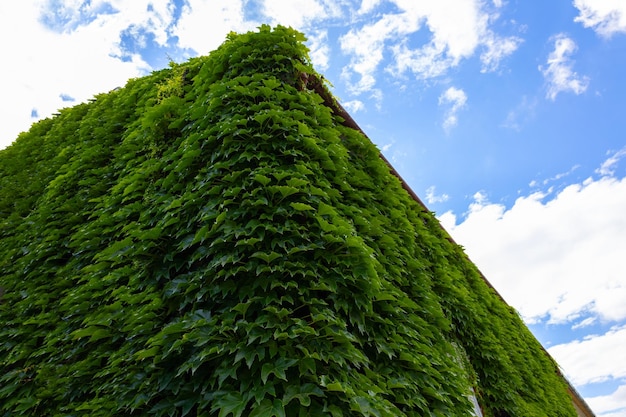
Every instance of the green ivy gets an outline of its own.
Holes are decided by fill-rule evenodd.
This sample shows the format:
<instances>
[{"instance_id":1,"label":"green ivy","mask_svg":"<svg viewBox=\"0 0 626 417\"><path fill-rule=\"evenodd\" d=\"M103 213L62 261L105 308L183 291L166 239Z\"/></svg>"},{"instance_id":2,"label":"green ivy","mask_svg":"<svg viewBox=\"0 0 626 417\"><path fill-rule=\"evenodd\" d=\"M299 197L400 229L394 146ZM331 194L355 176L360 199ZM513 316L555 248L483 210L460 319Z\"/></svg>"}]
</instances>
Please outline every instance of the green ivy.
<instances>
[{"instance_id":1,"label":"green ivy","mask_svg":"<svg viewBox=\"0 0 626 417\"><path fill-rule=\"evenodd\" d=\"M303 35L289 28L262 26L256 33L230 34L224 44L210 55L154 73L34 125L0 155L0 274L5 294L0 307L0 416L266 416L472 416L469 395L474 390L487 416L575 416L565 384L553 363L516 314L491 290L459 247L451 243L434 217L407 194L368 138L348 126L305 81L311 77L322 79L311 67Z\"/></svg>"}]
</instances>

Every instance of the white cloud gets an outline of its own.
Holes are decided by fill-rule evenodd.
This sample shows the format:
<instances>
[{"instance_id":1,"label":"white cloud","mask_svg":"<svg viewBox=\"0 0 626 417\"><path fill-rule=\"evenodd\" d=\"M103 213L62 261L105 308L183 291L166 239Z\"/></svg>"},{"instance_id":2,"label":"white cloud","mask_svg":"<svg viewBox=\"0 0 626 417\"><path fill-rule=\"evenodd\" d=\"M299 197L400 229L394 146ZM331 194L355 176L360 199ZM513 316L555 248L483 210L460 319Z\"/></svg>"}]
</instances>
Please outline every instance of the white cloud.
<instances>
[{"instance_id":1,"label":"white cloud","mask_svg":"<svg viewBox=\"0 0 626 417\"><path fill-rule=\"evenodd\" d=\"M575 19L576 22L582 23L584 27L593 28L600 36L609 37L618 33L626 33L626 3L622 0L575 0L574 5L579 11L579 15Z\"/></svg>"},{"instance_id":2,"label":"white cloud","mask_svg":"<svg viewBox=\"0 0 626 417\"><path fill-rule=\"evenodd\" d=\"M573 331L574 330L590 326L596 323L598 318L594 317L588 317L577 323L571 327Z\"/></svg>"},{"instance_id":3,"label":"white cloud","mask_svg":"<svg viewBox=\"0 0 626 417\"><path fill-rule=\"evenodd\" d=\"M490 31L486 31L483 41L485 51L481 54L480 58L483 65L481 72L491 72L497 70L501 61L508 56L517 50L519 46L522 42L522 38L516 37L500 38Z\"/></svg>"},{"instance_id":4,"label":"white cloud","mask_svg":"<svg viewBox=\"0 0 626 417\"><path fill-rule=\"evenodd\" d=\"M359 9L358 14L365 14L369 12L377 6L383 0L362 0L361 5Z\"/></svg>"},{"instance_id":5,"label":"white cloud","mask_svg":"<svg viewBox=\"0 0 626 417\"><path fill-rule=\"evenodd\" d=\"M581 166L577 164L573 166L566 172L561 172L556 174L551 177L540 180L535 179L529 182L529 187L533 188L540 186L546 186L551 183L553 183L568 177L581 167ZM547 193L552 193L553 189L551 185ZM596 169L595 172L599 172L599 169Z\"/></svg>"},{"instance_id":6,"label":"white cloud","mask_svg":"<svg viewBox=\"0 0 626 417\"><path fill-rule=\"evenodd\" d=\"M612 328L606 334L588 336L584 339L553 346L547 350L562 368L570 381L576 385L583 385L611 380L618 380L626 377L626 337L626 326ZM610 411L610 409L598 410L599 411Z\"/></svg>"},{"instance_id":7,"label":"white cloud","mask_svg":"<svg viewBox=\"0 0 626 417\"><path fill-rule=\"evenodd\" d=\"M365 107L363 102L359 100L353 100L342 103L342 106L347 110L352 113L355 113L363 110Z\"/></svg>"},{"instance_id":8,"label":"white cloud","mask_svg":"<svg viewBox=\"0 0 626 417\"><path fill-rule=\"evenodd\" d=\"M598 396L585 399L587 402L597 413L601 413L599 417L622 417L626 416L626 385L621 385L612 393L608 395Z\"/></svg>"},{"instance_id":9,"label":"white cloud","mask_svg":"<svg viewBox=\"0 0 626 417\"><path fill-rule=\"evenodd\" d=\"M500 38L488 26L491 19L495 18L497 14L490 14L484 3L476 0L445 0L434 2L416 2L412 0L391 0L400 12L383 14L374 21L358 29L352 29L340 39L342 50L351 56L352 61L345 71L345 79L352 81L352 75L358 75L358 80L352 84L353 91L358 94L373 88L375 84L375 73L386 52L392 52L393 63L386 70L395 76L401 76L408 71L421 80L441 76L451 67L455 66L463 59L471 57L479 47L483 47L484 51L481 56L484 71L491 71L497 68L500 61L514 51L521 41L517 37ZM416 48L410 46L409 37L426 27L431 36L428 42ZM362 14L371 10L378 2L363 1L359 12Z\"/></svg>"},{"instance_id":10,"label":"white cloud","mask_svg":"<svg viewBox=\"0 0 626 417\"><path fill-rule=\"evenodd\" d=\"M589 82L589 77L578 75L573 69L573 62L569 57L577 51L577 45L573 40L562 33L554 37L554 50L549 54L546 65L538 68L543 74L547 84L547 90L546 97L554 101L557 95L562 92L571 92L577 95L581 94L587 89Z\"/></svg>"},{"instance_id":11,"label":"white cloud","mask_svg":"<svg viewBox=\"0 0 626 417\"><path fill-rule=\"evenodd\" d=\"M187 0L177 24L172 31L172 35L178 36L180 47L192 49L202 55L206 54L215 49L224 42L226 36L230 31L243 32L252 30L260 24L244 20L243 0Z\"/></svg>"},{"instance_id":12,"label":"white cloud","mask_svg":"<svg viewBox=\"0 0 626 417\"><path fill-rule=\"evenodd\" d=\"M439 105L450 106L447 110L443 126L446 131L448 131L458 123L458 119L457 112L465 106L467 101L467 95L463 90L453 87L449 87L439 98Z\"/></svg>"},{"instance_id":13,"label":"white cloud","mask_svg":"<svg viewBox=\"0 0 626 417\"><path fill-rule=\"evenodd\" d=\"M613 153L610 157L601 164L600 169L599 167L595 172L603 176L610 176L614 175L616 169L620 159L626 156L626 147L618 151Z\"/></svg>"},{"instance_id":14,"label":"white cloud","mask_svg":"<svg viewBox=\"0 0 626 417\"><path fill-rule=\"evenodd\" d=\"M42 6L40 18L48 27L54 28L54 30L61 32L69 32L82 23L86 19L92 18L99 13L96 11L103 6L104 2L100 1L96 1L92 3L86 3L82 0L69 0L61 1L48 0L39 2Z\"/></svg>"},{"instance_id":15,"label":"white cloud","mask_svg":"<svg viewBox=\"0 0 626 417\"><path fill-rule=\"evenodd\" d=\"M272 19L272 24L280 24L300 30L312 28L312 23L318 20L341 16L341 7L336 1L328 0L262 0L262 13L266 16Z\"/></svg>"},{"instance_id":16,"label":"white cloud","mask_svg":"<svg viewBox=\"0 0 626 417\"><path fill-rule=\"evenodd\" d=\"M373 89L375 84L374 72L382 60L386 40L393 36L404 35L419 30L419 19L407 13L399 14L385 14L381 19L358 30L352 29L340 38L341 49L345 52L352 55L352 63L344 69L344 77L350 79L353 72L359 74L360 78L352 87L353 91L358 94Z\"/></svg>"},{"instance_id":17,"label":"white cloud","mask_svg":"<svg viewBox=\"0 0 626 417\"><path fill-rule=\"evenodd\" d=\"M469 1L447 0L435 2L415 2L411 0L397 0L396 4L402 9L410 11L414 14L420 14L426 21L429 29L432 34L432 44L439 50L446 53L455 64L459 59L471 56L479 43L487 22L487 15L481 12L479 1Z\"/></svg>"},{"instance_id":18,"label":"white cloud","mask_svg":"<svg viewBox=\"0 0 626 417\"><path fill-rule=\"evenodd\" d=\"M430 44L426 45L419 49L409 49L405 40L391 47L393 53L395 62L389 69L394 75L400 75L408 71L410 71L423 79L434 78L442 75L451 67L456 65L454 58L450 56L446 56L442 45Z\"/></svg>"},{"instance_id":19,"label":"white cloud","mask_svg":"<svg viewBox=\"0 0 626 417\"><path fill-rule=\"evenodd\" d=\"M468 254L507 301L519 311L528 323L545 319L553 323L573 322L583 317L595 317L605 322L615 322L626 319L626 272L626 218L623 214L626 203L626 178L618 179L608 175L597 179L589 179L580 184L571 184L555 195L539 192L518 198L511 208L488 202L481 193L470 207L466 217L459 225L453 212L440 216L441 222L459 244L464 246Z\"/></svg>"},{"instance_id":20,"label":"white cloud","mask_svg":"<svg viewBox=\"0 0 626 417\"><path fill-rule=\"evenodd\" d=\"M557 181L570 175L578 169L580 168L580 165L576 164L578 165L575 165L567 171L565 172L558 173L552 177L543 180L543 184L546 185L551 182L556 181Z\"/></svg>"},{"instance_id":21,"label":"white cloud","mask_svg":"<svg viewBox=\"0 0 626 417\"><path fill-rule=\"evenodd\" d=\"M445 194L437 195L435 191L435 187L434 185L429 187L426 191L426 200L428 204L431 204L444 202L448 201L449 197L449 195Z\"/></svg>"}]
</instances>

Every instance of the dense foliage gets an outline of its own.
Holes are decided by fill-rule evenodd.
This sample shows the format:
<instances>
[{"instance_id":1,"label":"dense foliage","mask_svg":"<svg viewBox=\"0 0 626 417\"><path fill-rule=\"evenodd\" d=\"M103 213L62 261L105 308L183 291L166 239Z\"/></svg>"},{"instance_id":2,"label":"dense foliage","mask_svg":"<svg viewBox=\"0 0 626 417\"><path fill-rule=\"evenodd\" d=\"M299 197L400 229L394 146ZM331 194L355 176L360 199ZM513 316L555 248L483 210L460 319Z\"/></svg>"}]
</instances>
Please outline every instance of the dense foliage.
<instances>
[{"instance_id":1,"label":"dense foliage","mask_svg":"<svg viewBox=\"0 0 626 417\"><path fill-rule=\"evenodd\" d=\"M313 75L301 34L287 28L262 26L259 32L231 36L214 53L129 82L126 86L37 123L0 154L0 278L4 293L0 308L0 416L269 416L472 416L469 396L473 388L487 416L576 416L555 365L512 310L492 291L459 247L451 242L434 217L404 191L372 143L358 131L347 127L319 95L307 88L307 75Z\"/></svg>"}]
</instances>

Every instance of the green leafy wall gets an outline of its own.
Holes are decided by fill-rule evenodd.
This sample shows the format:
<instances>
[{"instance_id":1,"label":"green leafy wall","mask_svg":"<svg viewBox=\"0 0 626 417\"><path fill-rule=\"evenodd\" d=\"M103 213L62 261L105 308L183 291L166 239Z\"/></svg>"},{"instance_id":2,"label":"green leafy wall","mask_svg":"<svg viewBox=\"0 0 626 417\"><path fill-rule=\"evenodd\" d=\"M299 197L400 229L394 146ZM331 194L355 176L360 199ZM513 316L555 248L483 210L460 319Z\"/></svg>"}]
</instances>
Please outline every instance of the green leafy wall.
<instances>
[{"instance_id":1,"label":"green leafy wall","mask_svg":"<svg viewBox=\"0 0 626 417\"><path fill-rule=\"evenodd\" d=\"M4 416L335 416L472 416L468 396L473 386L486 416L575 416L564 382L553 363L516 314L491 290L460 248L451 242L434 217L408 195L367 137L345 125L309 86L307 75L314 75L301 34L285 27L262 27L255 33L232 35L214 53L128 82L126 86L37 123L0 154L0 277L4 293L0 308L0 414Z\"/></svg>"}]
</instances>

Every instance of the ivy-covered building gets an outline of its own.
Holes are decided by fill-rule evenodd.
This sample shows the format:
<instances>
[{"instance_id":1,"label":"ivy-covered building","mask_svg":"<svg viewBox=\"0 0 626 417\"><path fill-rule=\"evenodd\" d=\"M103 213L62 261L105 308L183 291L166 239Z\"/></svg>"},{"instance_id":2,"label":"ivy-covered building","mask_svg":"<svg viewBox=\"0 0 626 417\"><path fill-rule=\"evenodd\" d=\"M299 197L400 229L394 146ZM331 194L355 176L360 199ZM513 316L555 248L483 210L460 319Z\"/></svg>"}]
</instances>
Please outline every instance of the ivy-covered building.
<instances>
[{"instance_id":1,"label":"ivy-covered building","mask_svg":"<svg viewBox=\"0 0 626 417\"><path fill-rule=\"evenodd\" d=\"M128 82L126 86L37 123L0 154L0 322L0 416L333 416L402 416L569 417L593 415L516 313L507 305L331 95L309 62L303 35L288 28L262 26L258 32L232 35L212 54Z\"/></svg>"}]
</instances>

